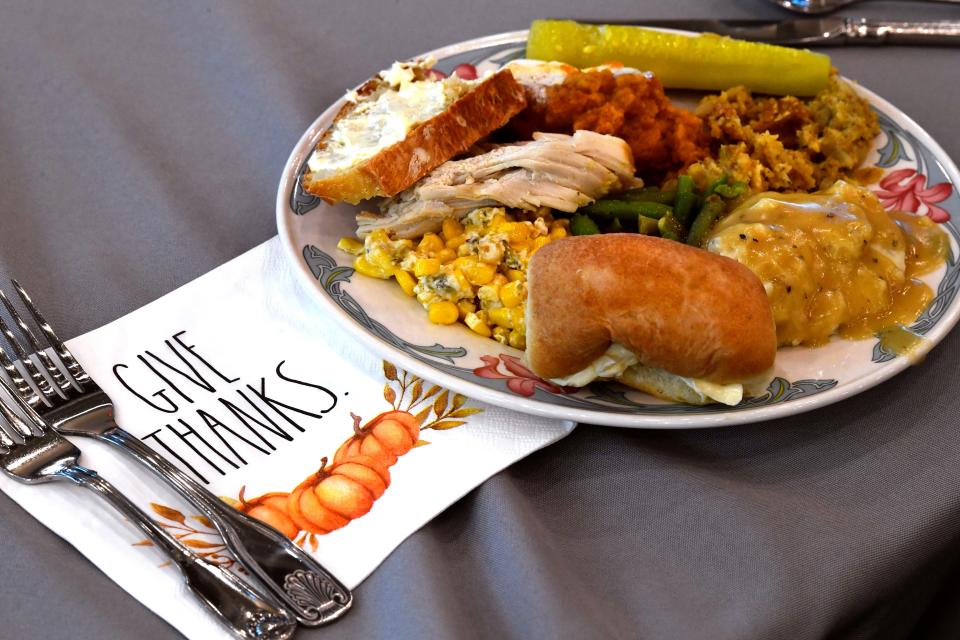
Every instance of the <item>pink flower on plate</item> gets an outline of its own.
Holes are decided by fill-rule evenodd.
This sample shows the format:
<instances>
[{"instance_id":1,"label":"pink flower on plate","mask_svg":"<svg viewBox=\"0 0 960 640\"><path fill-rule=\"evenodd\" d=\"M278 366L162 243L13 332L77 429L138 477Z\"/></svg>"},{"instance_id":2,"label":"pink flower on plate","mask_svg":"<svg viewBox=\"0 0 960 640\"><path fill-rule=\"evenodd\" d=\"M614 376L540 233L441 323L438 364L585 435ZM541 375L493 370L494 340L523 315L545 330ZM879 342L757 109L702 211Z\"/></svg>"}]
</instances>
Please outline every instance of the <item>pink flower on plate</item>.
<instances>
[{"instance_id":1,"label":"pink flower on plate","mask_svg":"<svg viewBox=\"0 0 960 640\"><path fill-rule=\"evenodd\" d=\"M474 374L480 377L488 379L501 379L506 380L507 387L513 392L526 397L532 397L537 387L552 393L567 393L566 389L542 379L537 376L521 363L519 358L506 354L500 354L499 358L487 355L481 356L484 366L474 369ZM508 373L501 373L499 369L501 361Z\"/></svg>"},{"instance_id":2,"label":"pink flower on plate","mask_svg":"<svg viewBox=\"0 0 960 640\"><path fill-rule=\"evenodd\" d=\"M886 208L918 213L921 205L926 205L926 214L934 221L940 223L947 222L950 218L950 214L944 209L933 204L946 200L952 192L952 185L946 182L937 184L927 188L926 183L927 177L911 168L904 168L887 174L879 183L880 188L876 192Z\"/></svg>"}]
</instances>

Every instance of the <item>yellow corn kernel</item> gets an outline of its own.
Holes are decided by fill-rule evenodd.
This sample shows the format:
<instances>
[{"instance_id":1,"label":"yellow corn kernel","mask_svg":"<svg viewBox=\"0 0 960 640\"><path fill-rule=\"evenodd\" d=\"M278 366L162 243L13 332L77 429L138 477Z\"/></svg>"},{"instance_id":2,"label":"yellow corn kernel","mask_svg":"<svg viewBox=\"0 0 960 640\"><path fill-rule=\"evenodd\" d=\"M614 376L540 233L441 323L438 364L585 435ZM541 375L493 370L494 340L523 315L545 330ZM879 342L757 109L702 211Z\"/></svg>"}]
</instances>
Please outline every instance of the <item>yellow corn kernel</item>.
<instances>
[{"instance_id":1,"label":"yellow corn kernel","mask_svg":"<svg viewBox=\"0 0 960 640\"><path fill-rule=\"evenodd\" d=\"M525 335L525 303L508 310L511 316L511 328L521 333L521 335Z\"/></svg>"},{"instance_id":2,"label":"yellow corn kernel","mask_svg":"<svg viewBox=\"0 0 960 640\"><path fill-rule=\"evenodd\" d=\"M497 273L494 277L491 283L496 285L496 286L500 287L508 283L508 279L504 274Z\"/></svg>"},{"instance_id":3,"label":"yellow corn kernel","mask_svg":"<svg viewBox=\"0 0 960 640\"><path fill-rule=\"evenodd\" d=\"M474 303L464 300L460 300L457 304L460 314L460 318L463 319L469 314L476 312L476 306Z\"/></svg>"},{"instance_id":4,"label":"yellow corn kernel","mask_svg":"<svg viewBox=\"0 0 960 640\"><path fill-rule=\"evenodd\" d=\"M459 318L459 311L457 307L453 302L447 301L438 301L429 305L428 310L428 317L430 321L436 324L442 324L447 325L456 323Z\"/></svg>"},{"instance_id":5,"label":"yellow corn kernel","mask_svg":"<svg viewBox=\"0 0 960 640\"><path fill-rule=\"evenodd\" d=\"M472 295L472 289L471 285L469 281L461 270L454 268L453 274L457 282L457 288L462 292L467 292L468 295Z\"/></svg>"},{"instance_id":6,"label":"yellow corn kernel","mask_svg":"<svg viewBox=\"0 0 960 640\"><path fill-rule=\"evenodd\" d=\"M532 246L529 255L531 256L535 254L538 250L550 242L551 238L548 236L545 236L534 239L532 242Z\"/></svg>"},{"instance_id":7,"label":"yellow corn kernel","mask_svg":"<svg viewBox=\"0 0 960 640\"><path fill-rule=\"evenodd\" d=\"M567 237L568 233L566 229L562 226L557 226L551 228L549 236L552 240L558 240Z\"/></svg>"},{"instance_id":8,"label":"yellow corn kernel","mask_svg":"<svg viewBox=\"0 0 960 640\"><path fill-rule=\"evenodd\" d=\"M446 248L456 251L458 248L466 242L466 238L465 234L461 234L447 238L446 243Z\"/></svg>"},{"instance_id":9,"label":"yellow corn kernel","mask_svg":"<svg viewBox=\"0 0 960 640\"><path fill-rule=\"evenodd\" d=\"M462 256L455 259L453 263L454 268L459 269L466 269L474 267L478 264L478 260L476 256Z\"/></svg>"},{"instance_id":10,"label":"yellow corn kernel","mask_svg":"<svg viewBox=\"0 0 960 640\"><path fill-rule=\"evenodd\" d=\"M444 264L451 262L456 258L456 253L453 249L445 248L435 254L436 259L440 260Z\"/></svg>"},{"instance_id":11,"label":"yellow corn kernel","mask_svg":"<svg viewBox=\"0 0 960 640\"><path fill-rule=\"evenodd\" d=\"M492 329L492 338L502 344L507 344L510 332L510 330L502 327L497 326Z\"/></svg>"},{"instance_id":12,"label":"yellow corn kernel","mask_svg":"<svg viewBox=\"0 0 960 640\"><path fill-rule=\"evenodd\" d=\"M415 261L414 266L414 274L418 277L429 276L434 275L440 271L441 267L441 263L439 259L435 258L420 258Z\"/></svg>"},{"instance_id":13,"label":"yellow corn kernel","mask_svg":"<svg viewBox=\"0 0 960 640\"><path fill-rule=\"evenodd\" d=\"M354 260L353 266L355 270L365 276L383 279L389 279L393 274L393 269L387 271L377 265L370 262L362 255Z\"/></svg>"},{"instance_id":14,"label":"yellow corn kernel","mask_svg":"<svg viewBox=\"0 0 960 640\"><path fill-rule=\"evenodd\" d=\"M412 297L415 295L414 288L416 286L417 282L408 272L400 269L398 269L394 272L393 276L405 294Z\"/></svg>"},{"instance_id":15,"label":"yellow corn kernel","mask_svg":"<svg viewBox=\"0 0 960 640\"><path fill-rule=\"evenodd\" d=\"M517 253L528 252L532 249L532 243L529 241L524 241L522 242L516 242L510 243L511 248Z\"/></svg>"},{"instance_id":16,"label":"yellow corn kernel","mask_svg":"<svg viewBox=\"0 0 960 640\"><path fill-rule=\"evenodd\" d=\"M490 320L487 311L483 310L475 312L478 318L485 323L489 324Z\"/></svg>"},{"instance_id":17,"label":"yellow corn kernel","mask_svg":"<svg viewBox=\"0 0 960 640\"><path fill-rule=\"evenodd\" d=\"M512 347L523 350L526 345L525 340L525 336L521 333L513 329L509 334L507 343Z\"/></svg>"},{"instance_id":18,"label":"yellow corn kernel","mask_svg":"<svg viewBox=\"0 0 960 640\"><path fill-rule=\"evenodd\" d=\"M464 319L464 323L472 330L476 333L484 337L491 337L492 333L491 328L474 313L468 313Z\"/></svg>"},{"instance_id":19,"label":"yellow corn kernel","mask_svg":"<svg viewBox=\"0 0 960 640\"><path fill-rule=\"evenodd\" d=\"M526 294L524 283L520 281L513 281L501 287L500 292L500 297L502 302L505 307L510 308L516 307L523 302Z\"/></svg>"},{"instance_id":20,"label":"yellow corn kernel","mask_svg":"<svg viewBox=\"0 0 960 640\"><path fill-rule=\"evenodd\" d=\"M477 263L463 268L463 272L471 284L480 286L490 283L497 274L495 266L483 263Z\"/></svg>"},{"instance_id":21,"label":"yellow corn kernel","mask_svg":"<svg viewBox=\"0 0 960 640\"><path fill-rule=\"evenodd\" d=\"M464 233L464 227L458 220L451 218L445 218L442 223L442 232L443 238L447 241L455 237L460 236Z\"/></svg>"},{"instance_id":22,"label":"yellow corn kernel","mask_svg":"<svg viewBox=\"0 0 960 640\"><path fill-rule=\"evenodd\" d=\"M512 282L525 280L525 275L523 271L515 269L509 269L507 272L507 278Z\"/></svg>"},{"instance_id":23,"label":"yellow corn kernel","mask_svg":"<svg viewBox=\"0 0 960 640\"><path fill-rule=\"evenodd\" d=\"M561 228L568 229L570 224L570 220L565 218L559 218L550 223L549 227L551 232L557 228Z\"/></svg>"},{"instance_id":24,"label":"yellow corn kernel","mask_svg":"<svg viewBox=\"0 0 960 640\"><path fill-rule=\"evenodd\" d=\"M490 227L493 229L498 229L502 225L507 222L512 221L512 218L508 218L507 214L499 212L492 216L490 223Z\"/></svg>"},{"instance_id":25,"label":"yellow corn kernel","mask_svg":"<svg viewBox=\"0 0 960 640\"><path fill-rule=\"evenodd\" d=\"M437 252L443 249L445 245L442 239L436 233L427 233L422 238L418 246L418 251L425 254L429 254Z\"/></svg>"},{"instance_id":26,"label":"yellow corn kernel","mask_svg":"<svg viewBox=\"0 0 960 640\"><path fill-rule=\"evenodd\" d=\"M347 237L341 237L337 244L337 248L347 253L358 256L363 252L364 246L362 242L355 238Z\"/></svg>"},{"instance_id":27,"label":"yellow corn kernel","mask_svg":"<svg viewBox=\"0 0 960 640\"><path fill-rule=\"evenodd\" d=\"M487 310L490 322L504 328L510 329L514 328L513 322L514 320L512 312L514 310L502 307Z\"/></svg>"},{"instance_id":28,"label":"yellow corn kernel","mask_svg":"<svg viewBox=\"0 0 960 640\"><path fill-rule=\"evenodd\" d=\"M521 242L529 239L530 235L529 225L521 222L513 222L501 224L498 230L506 235L509 242Z\"/></svg>"},{"instance_id":29,"label":"yellow corn kernel","mask_svg":"<svg viewBox=\"0 0 960 640\"><path fill-rule=\"evenodd\" d=\"M396 267L390 255L382 252L367 252L364 257L367 262L375 268L390 276Z\"/></svg>"}]
</instances>

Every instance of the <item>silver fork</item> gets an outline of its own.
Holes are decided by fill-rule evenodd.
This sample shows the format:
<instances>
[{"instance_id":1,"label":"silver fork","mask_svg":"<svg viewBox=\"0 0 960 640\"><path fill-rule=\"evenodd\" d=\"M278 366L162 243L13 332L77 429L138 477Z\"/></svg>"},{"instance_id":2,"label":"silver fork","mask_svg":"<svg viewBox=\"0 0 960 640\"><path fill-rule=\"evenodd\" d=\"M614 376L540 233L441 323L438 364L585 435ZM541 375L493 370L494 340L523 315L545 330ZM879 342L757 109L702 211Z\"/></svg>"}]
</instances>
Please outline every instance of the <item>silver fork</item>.
<instances>
[{"instance_id":1,"label":"silver fork","mask_svg":"<svg viewBox=\"0 0 960 640\"><path fill-rule=\"evenodd\" d=\"M80 450L68 440L56 432L1 379L0 388L4 388L30 421L25 422L0 400L0 466L7 474L25 483L41 483L59 480L69 481L95 492L142 530L157 547L161 549L180 570L188 587L239 637L283 640L291 637L296 628L296 619L275 598L263 595L223 568L205 561L179 544L176 539L97 473L78 464Z\"/></svg>"},{"instance_id":2,"label":"silver fork","mask_svg":"<svg viewBox=\"0 0 960 640\"><path fill-rule=\"evenodd\" d=\"M86 372L40 313L25 290L16 280L11 280L15 290L49 343L54 355L50 356L1 289L0 299L49 377L50 382L41 372L9 326L0 318L0 328L40 395L36 393L0 346L0 364L11 379L17 396L63 434L93 437L117 446L147 467L187 499L212 521L227 547L241 564L264 582L296 614L300 623L309 626L319 626L333 621L345 614L352 604L352 593L294 542L272 527L232 508L140 440L118 426L115 421L112 401ZM65 376L54 360L60 363L69 375Z\"/></svg>"}]
</instances>

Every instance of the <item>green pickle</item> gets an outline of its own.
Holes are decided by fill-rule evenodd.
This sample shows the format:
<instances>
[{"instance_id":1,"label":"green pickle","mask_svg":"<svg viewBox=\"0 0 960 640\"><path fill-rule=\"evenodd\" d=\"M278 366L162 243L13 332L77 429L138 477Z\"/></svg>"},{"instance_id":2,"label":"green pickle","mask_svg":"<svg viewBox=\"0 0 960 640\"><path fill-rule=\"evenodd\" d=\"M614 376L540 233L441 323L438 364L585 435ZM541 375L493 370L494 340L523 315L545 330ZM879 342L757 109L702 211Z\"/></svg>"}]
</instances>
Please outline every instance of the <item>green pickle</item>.
<instances>
[{"instance_id":1,"label":"green pickle","mask_svg":"<svg viewBox=\"0 0 960 640\"><path fill-rule=\"evenodd\" d=\"M581 68L616 62L645 71L652 71L666 88L713 90L724 90L741 84L756 92L778 95L812 96L826 87L831 68L830 57L807 50L737 40L712 34L705 34L693 37L630 26L580 24L570 20L534 20L529 31L526 56L532 59L560 61Z\"/></svg>"}]
</instances>

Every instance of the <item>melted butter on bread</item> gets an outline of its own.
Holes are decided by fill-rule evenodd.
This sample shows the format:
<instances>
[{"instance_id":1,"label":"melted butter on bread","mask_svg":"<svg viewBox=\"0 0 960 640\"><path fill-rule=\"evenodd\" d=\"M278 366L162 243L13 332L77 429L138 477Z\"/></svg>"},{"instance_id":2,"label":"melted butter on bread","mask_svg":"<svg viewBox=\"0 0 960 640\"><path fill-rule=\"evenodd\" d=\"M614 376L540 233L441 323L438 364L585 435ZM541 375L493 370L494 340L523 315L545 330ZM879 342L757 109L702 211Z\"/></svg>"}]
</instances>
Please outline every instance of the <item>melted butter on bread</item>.
<instances>
[{"instance_id":1,"label":"melted butter on bread","mask_svg":"<svg viewBox=\"0 0 960 640\"><path fill-rule=\"evenodd\" d=\"M308 160L308 168L317 175L331 174L354 165L405 139L410 131L423 122L443 112L454 102L476 85L477 81L463 80L455 76L442 81L416 80L411 65L396 63L391 69L380 74L387 86L375 100L358 101L354 93L347 98L357 105L349 116L336 122L323 150L315 150Z\"/></svg>"}]
</instances>

